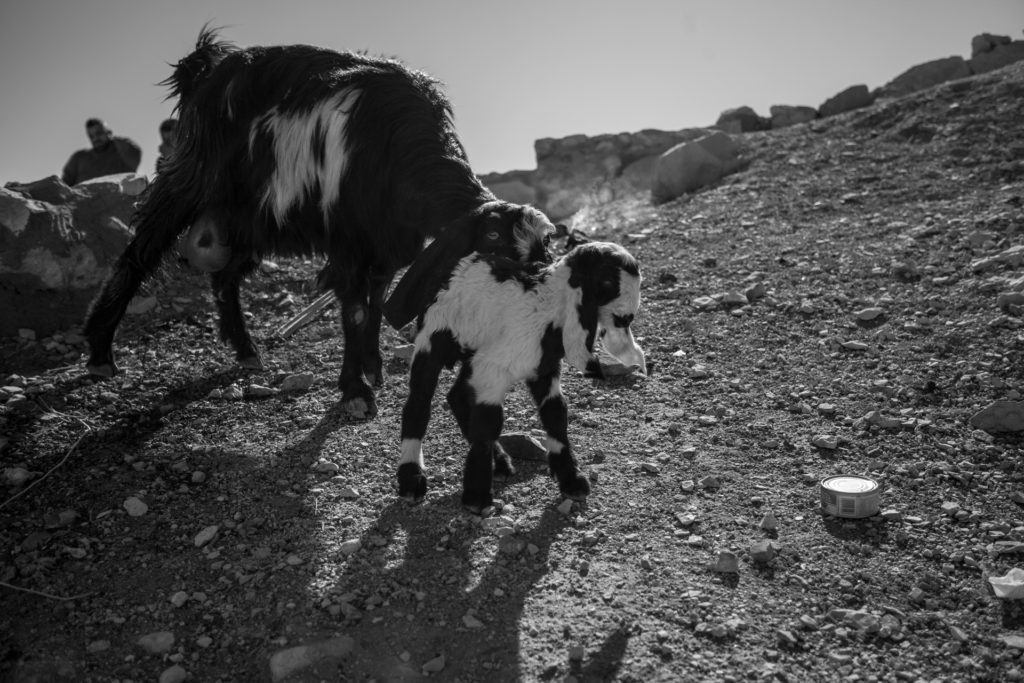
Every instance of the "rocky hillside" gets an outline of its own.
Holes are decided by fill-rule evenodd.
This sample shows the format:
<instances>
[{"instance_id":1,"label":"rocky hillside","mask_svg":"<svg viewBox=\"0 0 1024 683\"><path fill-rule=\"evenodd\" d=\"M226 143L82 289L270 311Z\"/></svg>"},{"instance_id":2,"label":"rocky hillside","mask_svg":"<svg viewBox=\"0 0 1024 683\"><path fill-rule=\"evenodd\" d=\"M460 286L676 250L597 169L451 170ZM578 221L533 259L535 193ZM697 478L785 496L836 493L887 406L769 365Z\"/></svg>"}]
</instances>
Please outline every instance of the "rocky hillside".
<instances>
[{"instance_id":1,"label":"rocky hillside","mask_svg":"<svg viewBox=\"0 0 1024 683\"><path fill-rule=\"evenodd\" d=\"M516 475L495 489L499 504L488 518L467 515L458 504L465 444L440 399L425 446L431 484L426 502L411 508L395 498L394 464L408 376L401 333L384 332L389 373L376 420L352 421L339 407L335 383L341 360L333 312L284 341L272 334L309 300L302 290L317 264L285 261L246 287L252 328L264 347L268 370L244 373L217 339L212 300L200 287L174 300L183 313L170 319L143 312L127 323L116 345L123 374L102 383L85 378L76 340L51 353L46 339L4 347L0 445L5 482L0 507L0 671L6 680L184 680L715 681L1024 681L1024 613L1020 601L995 598L992 581L1024 566L1024 442L1020 437L1024 362L1024 63L797 126L739 137L748 166L706 189L655 207L642 192L590 207L574 221L589 236L621 241L640 259L645 277L642 312L633 325L654 366L649 376L595 383L568 369L563 383L570 410L569 434L594 486L585 506L560 500L543 464L521 452ZM818 482L837 473L867 475L880 484L880 514L853 520L822 514ZM506 431L528 433L538 425L525 390L506 404ZM312 386L289 391L303 376Z\"/></svg>"},{"instance_id":2,"label":"rocky hillside","mask_svg":"<svg viewBox=\"0 0 1024 683\"><path fill-rule=\"evenodd\" d=\"M676 131L647 130L593 136L575 135L562 138L543 138L535 142L537 170L487 174L482 179L500 197L511 201L532 203L548 212L556 220L565 219L582 208L595 206L635 192L651 189L656 158L674 146L704 134L711 129L737 134L792 127L822 119L869 106L876 101L883 102L954 80L988 72L1024 59L1024 41L986 33L974 37L970 43L970 57L952 56L932 60L907 69L882 86L871 89L865 84L850 85L815 107L806 103L772 105L766 117L745 104L724 111L713 125Z\"/></svg>"}]
</instances>

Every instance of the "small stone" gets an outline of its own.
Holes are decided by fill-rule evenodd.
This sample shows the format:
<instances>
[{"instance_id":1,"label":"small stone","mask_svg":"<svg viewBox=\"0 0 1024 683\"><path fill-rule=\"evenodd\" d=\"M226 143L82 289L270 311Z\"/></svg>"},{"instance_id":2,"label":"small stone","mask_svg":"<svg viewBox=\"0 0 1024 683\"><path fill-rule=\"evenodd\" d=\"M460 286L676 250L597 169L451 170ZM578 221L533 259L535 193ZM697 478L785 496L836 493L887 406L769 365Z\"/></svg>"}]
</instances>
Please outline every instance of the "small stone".
<instances>
[{"instance_id":1,"label":"small stone","mask_svg":"<svg viewBox=\"0 0 1024 683\"><path fill-rule=\"evenodd\" d=\"M111 645L110 641L106 640L98 640L90 642L87 646L87 651L91 653L101 652L109 650Z\"/></svg>"},{"instance_id":2,"label":"small stone","mask_svg":"<svg viewBox=\"0 0 1024 683\"><path fill-rule=\"evenodd\" d=\"M200 548L208 544L216 536L219 531L219 525L212 525L205 528L195 536L194 543L195 547Z\"/></svg>"},{"instance_id":3,"label":"small stone","mask_svg":"<svg viewBox=\"0 0 1024 683\"><path fill-rule=\"evenodd\" d=\"M175 642L175 638L173 633L168 631L160 631L141 636L136 643L150 654L163 654L169 651Z\"/></svg>"},{"instance_id":4,"label":"small stone","mask_svg":"<svg viewBox=\"0 0 1024 683\"><path fill-rule=\"evenodd\" d=\"M987 406L973 415L970 420L972 426L989 434L1024 431L1024 401L997 400Z\"/></svg>"},{"instance_id":5,"label":"small stone","mask_svg":"<svg viewBox=\"0 0 1024 683\"><path fill-rule=\"evenodd\" d=\"M943 514L950 517L956 516L961 510L960 505L954 502L949 501L945 501L939 506Z\"/></svg>"},{"instance_id":6,"label":"small stone","mask_svg":"<svg viewBox=\"0 0 1024 683\"><path fill-rule=\"evenodd\" d=\"M564 499L557 507L558 512L567 517L571 512L575 501L571 499Z\"/></svg>"},{"instance_id":7,"label":"small stone","mask_svg":"<svg viewBox=\"0 0 1024 683\"><path fill-rule=\"evenodd\" d=\"M709 475L699 480L699 484L703 489L711 490L721 488L721 480L717 476Z\"/></svg>"},{"instance_id":8,"label":"small stone","mask_svg":"<svg viewBox=\"0 0 1024 683\"><path fill-rule=\"evenodd\" d=\"M122 505L130 517L140 517L144 515L148 512L148 505L138 498L133 496L126 499Z\"/></svg>"},{"instance_id":9,"label":"small stone","mask_svg":"<svg viewBox=\"0 0 1024 683\"><path fill-rule=\"evenodd\" d=\"M811 440L812 445L825 450L834 450L838 448L838 436L821 434L814 436Z\"/></svg>"},{"instance_id":10,"label":"small stone","mask_svg":"<svg viewBox=\"0 0 1024 683\"><path fill-rule=\"evenodd\" d=\"M684 480L680 482L680 487L683 493L689 494L695 492L696 485L693 480Z\"/></svg>"},{"instance_id":11,"label":"small stone","mask_svg":"<svg viewBox=\"0 0 1024 683\"><path fill-rule=\"evenodd\" d=\"M243 395L247 398L264 398L276 395L279 390L272 388L257 384L251 384L246 387Z\"/></svg>"},{"instance_id":12,"label":"small stone","mask_svg":"<svg viewBox=\"0 0 1024 683\"><path fill-rule=\"evenodd\" d=\"M318 473L325 474L336 474L340 471L340 467L337 463L321 460L315 465L315 469Z\"/></svg>"},{"instance_id":13,"label":"small stone","mask_svg":"<svg viewBox=\"0 0 1024 683\"><path fill-rule=\"evenodd\" d=\"M727 551L720 551L720 552L714 567L715 571L719 573L738 573L739 569L739 563L738 558L733 552Z\"/></svg>"},{"instance_id":14,"label":"small stone","mask_svg":"<svg viewBox=\"0 0 1024 683\"><path fill-rule=\"evenodd\" d=\"M892 509L888 509L881 512L880 515L882 519L888 522L899 522L903 519L902 515L898 510Z\"/></svg>"},{"instance_id":15,"label":"small stone","mask_svg":"<svg viewBox=\"0 0 1024 683\"><path fill-rule=\"evenodd\" d=\"M776 544L769 540L761 540L752 545L749 552L752 560L759 563L767 563L774 559L776 552Z\"/></svg>"},{"instance_id":16,"label":"small stone","mask_svg":"<svg viewBox=\"0 0 1024 683\"><path fill-rule=\"evenodd\" d=\"M32 472L22 467L10 467L4 469L3 473L4 477L4 483L10 487L20 487L34 476ZM4 449L0 448L0 452Z\"/></svg>"},{"instance_id":17,"label":"small stone","mask_svg":"<svg viewBox=\"0 0 1024 683\"><path fill-rule=\"evenodd\" d=\"M280 387L280 391L284 393L302 392L308 390L312 385L314 381L314 377L313 373L306 372L287 376L281 383Z\"/></svg>"},{"instance_id":18,"label":"small stone","mask_svg":"<svg viewBox=\"0 0 1024 683\"><path fill-rule=\"evenodd\" d=\"M350 555L360 550L362 546L360 539L351 539L342 542L339 547L341 553L346 556Z\"/></svg>"},{"instance_id":19,"label":"small stone","mask_svg":"<svg viewBox=\"0 0 1024 683\"><path fill-rule=\"evenodd\" d=\"M840 343L840 346L848 350L861 352L866 351L870 348L869 345L864 342L852 340L850 341L845 341Z\"/></svg>"},{"instance_id":20,"label":"small stone","mask_svg":"<svg viewBox=\"0 0 1024 683\"><path fill-rule=\"evenodd\" d=\"M648 463L646 462L641 464L641 469L645 472L649 474L656 475L660 474L660 469L658 465L653 463Z\"/></svg>"},{"instance_id":21,"label":"small stone","mask_svg":"<svg viewBox=\"0 0 1024 683\"><path fill-rule=\"evenodd\" d=\"M870 307L859 310L854 314L858 320L868 322L876 319L883 315L884 313L883 309L876 307Z\"/></svg>"},{"instance_id":22,"label":"small stone","mask_svg":"<svg viewBox=\"0 0 1024 683\"><path fill-rule=\"evenodd\" d=\"M802 628L809 631L816 631L820 628L817 620L810 616L805 614L799 617L799 621Z\"/></svg>"},{"instance_id":23,"label":"small stone","mask_svg":"<svg viewBox=\"0 0 1024 683\"><path fill-rule=\"evenodd\" d=\"M484 627L484 623L472 614L467 614L462 617L463 624L468 628L473 629L482 628Z\"/></svg>"},{"instance_id":24,"label":"small stone","mask_svg":"<svg viewBox=\"0 0 1024 683\"><path fill-rule=\"evenodd\" d=\"M188 675L186 670L181 666L176 664L163 671L159 677L159 683L181 683L186 680Z\"/></svg>"},{"instance_id":25,"label":"small stone","mask_svg":"<svg viewBox=\"0 0 1024 683\"><path fill-rule=\"evenodd\" d=\"M212 637L203 635L196 639L196 644L201 648L206 648L210 647L213 643Z\"/></svg>"},{"instance_id":26,"label":"small stone","mask_svg":"<svg viewBox=\"0 0 1024 683\"><path fill-rule=\"evenodd\" d=\"M441 671L445 668L445 658L443 654L430 660L422 665L422 671L426 673L437 673Z\"/></svg>"},{"instance_id":27,"label":"small stone","mask_svg":"<svg viewBox=\"0 0 1024 683\"><path fill-rule=\"evenodd\" d=\"M186 603L189 598L188 594L184 591L178 591L171 596L170 601L174 606L179 608Z\"/></svg>"},{"instance_id":28,"label":"small stone","mask_svg":"<svg viewBox=\"0 0 1024 683\"><path fill-rule=\"evenodd\" d=\"M394 356L398 359L407 362L411 362L415 352L415 344L403 344L401 345L397 345L394 349Z\"/></svg>"},{"instance_id":29,"label":"small stone","mask_svg":"<svg viewBox=\"0 0 1024 683\"><path fill-rule=\"evenodd\" d=\"M194 471L191 476L191 482L197 484L205 482L207 478L207 476L204 472L200 471Z\"/></svg>"},{"instance_id":30,"label":"small stone","mask_svg":"<svg viewBox=\"0 0 1024 683\"><path fill-rule=\"evenodd\" d=\"M763 530L770 531L776 530L778 526L777 520L772 510L768 510L764 515L759 523L759 528Z\"/></svg>"},{"instance_id":31,"label":"small stone","mask_svg":"<svg viewBox=\"0 0 1024 683\"><path fill-rule=\"evenodd\" d=\"M339 497L350 500L359 498L360 494L357 489L350 486L343 486L339 488L337 493Z\"/></svg>"}]
</instances>

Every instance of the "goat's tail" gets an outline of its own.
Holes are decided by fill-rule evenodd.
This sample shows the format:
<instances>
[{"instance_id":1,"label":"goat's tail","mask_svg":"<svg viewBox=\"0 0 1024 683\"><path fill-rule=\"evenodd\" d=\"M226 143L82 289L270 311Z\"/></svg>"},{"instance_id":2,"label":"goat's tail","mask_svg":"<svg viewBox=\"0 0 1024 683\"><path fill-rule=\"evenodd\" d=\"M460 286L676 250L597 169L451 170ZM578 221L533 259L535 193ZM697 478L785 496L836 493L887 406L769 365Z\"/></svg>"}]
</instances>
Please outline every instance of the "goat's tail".
<instances>
[{"instance_id":1,"label":"goat's tail","mask_svg":"<svg viewBox=\"0 0 1024 683\"><path fill-rule=\"evenodd\" d=\"M173 75L158 84L170 88L168 99L178 98L179 102L188 99L221 60L239 49L233 43L219 39L216 28L211 27L207 24L203 26L198 37L194 51L172 65L174 69Z\"/></svg>"}]
</instances>

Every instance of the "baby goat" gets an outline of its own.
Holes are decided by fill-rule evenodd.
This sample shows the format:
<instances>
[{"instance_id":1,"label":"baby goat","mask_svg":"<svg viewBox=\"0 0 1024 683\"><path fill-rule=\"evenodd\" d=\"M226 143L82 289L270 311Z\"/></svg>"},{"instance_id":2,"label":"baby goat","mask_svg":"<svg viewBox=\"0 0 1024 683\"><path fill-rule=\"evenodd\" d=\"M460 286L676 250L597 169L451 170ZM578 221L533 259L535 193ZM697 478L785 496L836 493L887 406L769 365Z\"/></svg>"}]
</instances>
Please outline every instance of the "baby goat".
<instances>
[{"instance_id":1,"label":"baby goat","mask_svg":"<svg viewBox=\"0 0 1024 683\"><path fill-rule=\"evenodd\" d=\"M453 125L451 105L434 79L392 60L303 45L239 48L203 29L194 51L179 61L167 83L178 100L178 146L141 201L133 221L134 235L90 308L83 330L92 350L86 367L93 375L110 376L117 372L111 341L131 299L190 225L181 250L193 264L209 272L220 317L220 336L231 343L242 366L261 368L261 357L246 328L239 300L239 285L264 255L327 256L320 283L333 290L341 304L344 353L338 384L347 408L370 415L376 412L373 388L383 380L379 340L384 295L396 271L413 263L414 284L397 297L388 318L399 327L425 308L461 258L475 251L497 253L521 261L548 260L544 241L556 228L536 209L499 201L473 174ZM428 238L435 240L425 253L419 253Z\"/></svg>"},{"instance_id":2,"label":"baby goat","mask_svg":"<svg viewBox=\"0 0 1024 683\"><path fill-rule=\"evenodd\" d=\"M419 502L427 489L421 445L430 416L432 399L442 368L462 364L447 401L470 448L464 471L462 504L476 514L491 506L493 474L511 475L511 463L497 441L503 428L503 397L518 381L525 381L536 404L545 433L550 469L564 495L579 501L591 492L587 479L581 475L567 435L567 405L559 387L562 357L576 368L600 377L600 367L595 354L595 342L601 338L603 349L627 366L645 367L644 353L634 340L630 327L640 303L640 273L637 261L620 245L593 241L576 247L550 266L530 266L492 255L472 255L462 260L434 302L423 314L410 373L409 395L403 411L398 479L400 496Z\"/></svg>"}]
</instances>

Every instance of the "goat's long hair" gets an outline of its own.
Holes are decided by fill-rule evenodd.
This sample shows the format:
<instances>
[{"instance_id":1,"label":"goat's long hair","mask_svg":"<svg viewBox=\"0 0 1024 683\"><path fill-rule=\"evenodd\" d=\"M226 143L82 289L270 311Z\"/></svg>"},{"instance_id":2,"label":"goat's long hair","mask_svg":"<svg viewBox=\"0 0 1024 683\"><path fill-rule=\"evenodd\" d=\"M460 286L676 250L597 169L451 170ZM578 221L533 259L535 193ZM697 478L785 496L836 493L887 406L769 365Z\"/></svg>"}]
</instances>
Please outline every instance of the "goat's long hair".
<instances>
[{"instance_id":1,"label":"goat's long hair","mask_svg":"<svg viewBox=\"0 0 1024 683\"><path fill-rule=\"evenodd\" d=\"M177 148L139 206L134 223L144 229L181 231L212 207L226 214L212 219L229 230L231 243L258 253L328 254L334 259L358 259L367 252L385 257L391 267L405 266L420 248L423 238L433 236L494 197L475 176L454 128L452 106L434 78L387 58L304 45L241 48L219 38L215 29L205 26L200 33L194 50L176 64L172 75L162 83L177 100L176 109L179 119ZM338 113L346 116L343 149L332 149L319 126L312 138L294 143L311 146L317 163L332 154L347 154L340 192L335 188L308 189L286 216L275 216L263 198L277 165L269 118L305 115L333 98L340 103ZM338 198L318 215L312 210L328 191ZM347 227L336 235L324 224L328 221ZM343 100L342 93L359 93Z\"/></svg>"}]
</instances>

